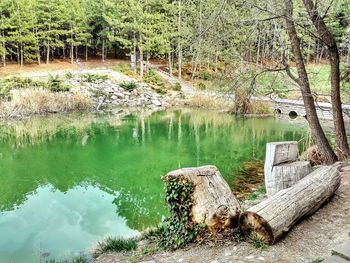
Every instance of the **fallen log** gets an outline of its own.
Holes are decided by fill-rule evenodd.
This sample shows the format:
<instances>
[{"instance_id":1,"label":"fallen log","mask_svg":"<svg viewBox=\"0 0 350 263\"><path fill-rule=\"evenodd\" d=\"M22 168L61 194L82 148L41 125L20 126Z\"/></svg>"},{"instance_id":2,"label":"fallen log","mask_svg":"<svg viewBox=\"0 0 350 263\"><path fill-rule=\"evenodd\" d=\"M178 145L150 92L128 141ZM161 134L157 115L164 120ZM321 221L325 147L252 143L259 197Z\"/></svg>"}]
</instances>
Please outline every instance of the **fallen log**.
<instances>
[{"instance_id":1,"label":"fallen log","mask_svg":"<svg viewBox=\"0 0 350 263\"><path fill-rule=\"evenodd\" d=\"M192 221L196 223L205 223L210 231L216 231L228 227L238 226L238 219L241 211L239 202L233 194L228 185L221 175L220 171L214 166L209 165L195 168L185 168L173 171L164 176L163 179L165 182L171 179L175 179L180 181L184 179L192 183L194 188L192 196L194 203L192 207L191 214Z\"/></svg>"},{"instance_id":2,"label":"fallen log","mask_svg":"<svg viewBox=\"0 0 350 263\"><path fill-rule=\"evenodd\" d=\"M283 190L262 202L252 207L240 215L239 226L241 233L246 237L256 238L266 243L271 244L275 242L283 236L294 225L302 218L312 214L331 198L339 186L340 182L340 175L337 169L333 166L324 166L317 169L291 187Z\"/></svg>"}]
</instances>

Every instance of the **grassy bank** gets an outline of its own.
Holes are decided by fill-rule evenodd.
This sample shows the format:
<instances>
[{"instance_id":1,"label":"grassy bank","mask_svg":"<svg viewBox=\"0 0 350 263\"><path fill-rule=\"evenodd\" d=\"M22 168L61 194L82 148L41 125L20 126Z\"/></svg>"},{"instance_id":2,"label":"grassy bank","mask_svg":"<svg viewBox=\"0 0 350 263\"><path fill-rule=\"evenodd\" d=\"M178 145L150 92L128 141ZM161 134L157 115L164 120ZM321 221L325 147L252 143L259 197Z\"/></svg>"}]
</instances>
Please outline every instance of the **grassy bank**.
<instances>
[{"instance_id":1,"label":"grassy bank","mask_svg":"<svg viewBox=\"0 0 350 263\"><path fill-rule=\"evenodd\" d=\"M273 114L272 109L270 104L268 101L254 100L248 100L240 98L235 99L231 98L218 97L201 94L197 94L188 99L184 105L194 108L208 109L212 110L225 111L237 115L262 115Z\"/></svg>"},{"instance_id":2,"label":"grassy bank","mask_svg":"<svg viewBox=\"0 0 350 263\"><path fill-rule=\"evenodd\" d=\"M78 110L83 110L90 109L93 104L90 98L77 92L70 92L71 87L63 82L64 80L57 76L51 76L50 74L46 80L40 80L22 77L15 77L5 78L0 80L0 118L4 118L21 117L35 114L39 114L63 112L68 112Z\"/></svg>"},{"instance_id":3,"label":"grassy bank","mask_svg":"<svg viewBox=\"0 0 350 263\"><path fill-rule=\"evenodd\" d=\"M54 92L40 88L27 88L18 90L16 89L11 91L11 99L0 101L0 118L7 118L29 116L29 115L50 113L67 112L79 110L79 111L84 110L91 109L93 104L90 98L78 93L58 92Z\"/></svg>"}]
</instances>

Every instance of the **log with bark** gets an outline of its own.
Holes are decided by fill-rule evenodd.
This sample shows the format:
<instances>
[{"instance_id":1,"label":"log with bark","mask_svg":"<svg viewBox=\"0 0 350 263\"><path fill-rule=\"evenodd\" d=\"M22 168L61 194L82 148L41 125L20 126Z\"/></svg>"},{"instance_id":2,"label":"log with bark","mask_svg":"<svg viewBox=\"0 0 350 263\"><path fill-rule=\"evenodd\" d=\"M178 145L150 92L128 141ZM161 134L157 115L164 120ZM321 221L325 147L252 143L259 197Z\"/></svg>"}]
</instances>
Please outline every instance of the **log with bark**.
<instances>
[{"instance_id":1,"label":"log with bark","mask_svg":"<svg viewBox=\"0 0 350 263\"><path fill-rule=\"evenodd\" d=\"M210 231L218 231L224 228L238 226L238 219L241 211L239 202L233 194L229 186L223 178L219 170L214 166L209 165L195 168L185 168L173 171L164 176L163 180L165 181L172 179L182 180L184 179L192 183L194 188L192 196L194 203L191 212L192 221L196 223L205 223Z\"/></svg>"},{"instance_id":2,"label":"log with bark","mask_svg":"<svg viewBox=\"0 0 350 263\"><path fill-rule=\"evenodd\" d=\"M339 186L340 182L340 175L337 169L333 166L324 166L317 169L291 187L283 190L262 202L252 207L240 215L239 224L240 230L245 237L256 238L266 243L271 244L277 241L286 233L301 219L314 213L331 198Z\"/></svg>"}]
</instances>

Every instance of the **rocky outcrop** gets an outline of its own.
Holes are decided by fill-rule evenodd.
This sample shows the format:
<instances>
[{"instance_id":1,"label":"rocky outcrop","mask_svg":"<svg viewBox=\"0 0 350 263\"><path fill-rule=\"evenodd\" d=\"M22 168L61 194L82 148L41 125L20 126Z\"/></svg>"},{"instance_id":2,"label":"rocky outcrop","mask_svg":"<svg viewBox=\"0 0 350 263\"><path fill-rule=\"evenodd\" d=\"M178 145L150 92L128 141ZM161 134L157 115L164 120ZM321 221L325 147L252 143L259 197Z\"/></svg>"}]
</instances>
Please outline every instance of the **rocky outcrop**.
<instances>
[{"instance_id":1,"label":"rocky outcrop","mask_svg":"<svg viewBox=\"0 0 350 263\"><path fill-rule=\"evenodd\" d=\"M132 90L127 90L121 87L120 83L118 83L112 80L101 80L93 82L82 82L77 79L71 79L66 81L70 85L75 88L72 90L77 90L81 93L92 97L97 106L98 109L102 109L114 107L134 107L150 109L160 108L161 109L176 105L180 103L179 92L169 91L165 94L159 94L146 83L136 83L137 87Z\"/></svg>"}]
</instances>

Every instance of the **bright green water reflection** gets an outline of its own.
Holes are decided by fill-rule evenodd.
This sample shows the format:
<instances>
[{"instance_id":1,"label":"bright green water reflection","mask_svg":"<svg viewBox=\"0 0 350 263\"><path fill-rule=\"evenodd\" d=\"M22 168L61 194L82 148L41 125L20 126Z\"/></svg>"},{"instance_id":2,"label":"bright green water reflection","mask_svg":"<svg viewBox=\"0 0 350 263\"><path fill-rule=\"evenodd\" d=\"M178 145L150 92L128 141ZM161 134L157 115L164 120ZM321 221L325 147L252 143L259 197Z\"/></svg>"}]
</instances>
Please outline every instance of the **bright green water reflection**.
<instances>
[{"instance_id":1,"label":"bright green water reflection","mask_svg":"<svg viewBox=\"0 0 350 263\"><path fill-rule=\"evenodd\" d=\"M163 186L160 177L168 171L182 167L209 164L217 165L228 182L232 182L243 161L254 159L262 159L266 141L291 140L300 140L305 134L305 129L285 121L273 119L244 119L205 111L184 110L158 113L149 117L131 116L122 119L97 117L91 115L70 117L54 116L43 118L34 118L21 122L14 122L0 126L0 262L38 262L42 254L58 258L88 251L100 240L109 235L126 237L135 235L148 226L157 224L166 213L163 198Z\"/></svg>"}]
</instances>

